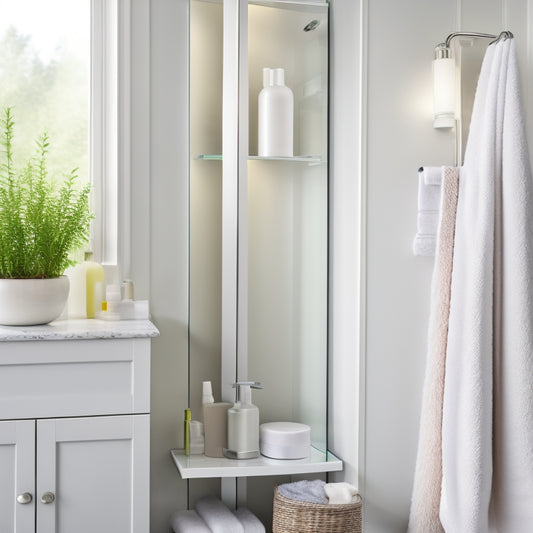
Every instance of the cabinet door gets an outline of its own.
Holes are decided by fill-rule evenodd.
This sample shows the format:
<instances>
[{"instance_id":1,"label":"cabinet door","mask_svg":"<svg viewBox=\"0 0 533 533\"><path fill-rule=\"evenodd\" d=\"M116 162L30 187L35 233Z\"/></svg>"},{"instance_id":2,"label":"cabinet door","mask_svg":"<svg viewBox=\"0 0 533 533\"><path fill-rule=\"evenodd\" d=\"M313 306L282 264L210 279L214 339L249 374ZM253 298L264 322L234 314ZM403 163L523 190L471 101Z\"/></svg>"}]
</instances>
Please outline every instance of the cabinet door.
<instances>
[{"instance_id":1,"label":"cabinet door","mask_svg":"<svg viewBox=\"0 0 533 533\"><path fill-rule=\"evenodd\" d=\"M34 500L35 488L35 421L31 420L23 421L0 421L0 532L5 533L33 533L35 525L35 504Z\"/></svg>"},{"instance_id":2,"label":"cabinet door","mask_svg":"<svg viewBox=\"0 0 533 533\"><path fill-rule=\"evenodd\" d=\"M123 416L38 420L37 425L37 493L39 501L37 508L37 533L149 533L149 415ZM43 502L47 498L54 501Z\"/></svg>"}]
</instances>

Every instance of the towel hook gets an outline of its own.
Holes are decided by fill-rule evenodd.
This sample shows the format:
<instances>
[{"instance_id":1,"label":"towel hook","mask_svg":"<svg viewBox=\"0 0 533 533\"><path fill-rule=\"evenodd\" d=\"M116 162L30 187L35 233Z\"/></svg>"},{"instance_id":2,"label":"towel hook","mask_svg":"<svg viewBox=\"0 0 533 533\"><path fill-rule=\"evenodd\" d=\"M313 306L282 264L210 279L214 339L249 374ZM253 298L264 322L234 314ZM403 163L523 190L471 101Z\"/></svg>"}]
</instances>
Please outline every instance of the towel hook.
<instances>
[{"instance_id":1,"label":"towel hook","mask_svg":"<svg viewBox=\"0 0 533 533\"><path fill-rule=\"evenodd\" d=\"M448 35L444 42L438 45L437 48L445 48L449 49L453 39L460 36L465 37L484 38L493 39L488 45L498 42L503 39L514 38L514 36L511 31L506 30L501 32L498 36L492 34L473 32L454 32Z\"/></svg>"},{"instance_id":2,"label":"towel hook","mask_svg":"<svg viewBox=\"0 0 533 533\"><path fill-rule=\"evenodd\" d=\"M510 38L514 38L514 35L509 31L502 31L497 38L489 43L489 46L493 44L498 42L503 39L504 41Z\"/></svg>"},{"instance_id":3,"label":"towel hook","mask_svg":"<svg viewBox=\"0 0 533 533\"><path fill-rule=\"evenodd\" d=\"M454 38L462 36L462 37L466 37L485 38L499 40L501 36L504 32L498 36L491 34L475 32L454 32L447 36L444 44L446 48L450 48L451 42ZM511 32L506 32L509 33Z\"/></svg>"}]
</instances>

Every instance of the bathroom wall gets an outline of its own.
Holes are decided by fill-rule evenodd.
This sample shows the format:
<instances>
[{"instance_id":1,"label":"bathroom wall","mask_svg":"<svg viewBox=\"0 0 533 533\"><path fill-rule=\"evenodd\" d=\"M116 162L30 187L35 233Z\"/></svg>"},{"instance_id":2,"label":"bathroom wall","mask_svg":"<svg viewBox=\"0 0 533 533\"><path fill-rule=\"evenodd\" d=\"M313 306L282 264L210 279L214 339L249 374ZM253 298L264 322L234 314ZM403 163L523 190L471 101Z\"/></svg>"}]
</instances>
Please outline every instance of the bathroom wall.
<instances>
[{"instance_id":1,"label":"bathroom wall","mask_svg":"<svg viewBox=\"0 0 533 533\"><path fill-rule=\"evenodd\" d=\"M150 214L146 224L149 229L148 246L139 254L141 261L149 260L149 295L153 319L162 335L153 341L152 359L151 474L151 533L167 533L170 514L175 510L187 507L187 482L181 479L170 457L169 449L179 447L179 435L183 417L183 406L187 406L188 382L188 138L188 86L187 82L188 62L188 2L184 0L151 0L148 16L150 20L150 69L149 88L150 114L148 126L150 144L139 149L150 151L150 165L144 178L149 184L148 189L133 189L133 195L142 195L149 198ZM132 8L144 0L132 0ZM132 116L136 115L135 102L132 102Z\"/></svg>"},{"instance_id":2,"label":"bathroom wall","mask_svg":"<svg viewBox=\"0 0 533 533\"><path fill-rule=\"evenodd\" d=\"M346 287L349 295L336 292L332 321L332 413L331 442L333 449L347 462L344 476L336 476L359 484L365 503L364 533L405 532L407 524L415 458L425 354L429 288L432 259L412 256L411 245L415 229L417 188L416 170L421 165L452 164L454 159L453 138L449 131L433 130L431 113L431 64L433 48L454 30L464 30L496 33L507 28L514 31L523 69L524 88L530 85L531 59L526 47L531 16L531 1L470 0L444 1L410 0L403 2L376 0L364 2L332 0L333 72L332 124L333 206L332 224L333 286ZM346 372L355 377L361 372L359 393L351 392L346 384ZM348 300L356 290L360 278L362 306ZM359 271L357 243L361 243L361 262ZM525 94L527 107L531 105L530 90ZM353 275L348 271L341 261L353 266ZM346 316L354 321L350 332ZM529 131L533 134L529 113Z\"/></svg>"},{"instance_id":3,"label":"bathroom wall","mask_svg":"<svg viewBox=\"0 0 533 533\"><path fill-rule=\"evenodd\" d=\"M506 26L515 32L524 68L532 62L526 51L531 0L365 0L331 0L332 24L331 171L332 185L330 231L332 257L330 287L334 305L330 319L331 380L330 437L333 449L345 460L345 473L336 478L358 483L365 499L365 533L405 532L415 457L423 371L431 259L412 257L411 247L416 215L416 170L421 164L438 165L453 162L453 140L450 132L433 130L431 114L431 63L433 47L450 32L459 29L497 33ZM171 511L187 506L187 482L180 479L167 450L178 445L182 406L187 403L187 324L188 117L187 55L188 51L188 0L132 0L133 42L132 134L133 274L138 298L150 297L154 321L161 330L161 337L153 342L152 373L151 485L152 533L167 533ZM150 19L150 36L138 41L134 25ZM149 62L149 77L137 71L137 60ZM252 499L262 498L258 488Z\"/></svg>"}]
</instances>

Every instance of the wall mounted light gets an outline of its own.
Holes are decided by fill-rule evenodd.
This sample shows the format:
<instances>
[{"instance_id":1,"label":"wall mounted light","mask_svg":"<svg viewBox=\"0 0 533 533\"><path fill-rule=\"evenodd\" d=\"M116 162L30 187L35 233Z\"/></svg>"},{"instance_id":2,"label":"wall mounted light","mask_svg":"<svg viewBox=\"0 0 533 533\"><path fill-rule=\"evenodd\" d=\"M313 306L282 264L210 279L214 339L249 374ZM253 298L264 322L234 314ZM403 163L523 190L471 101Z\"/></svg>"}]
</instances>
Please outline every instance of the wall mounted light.
<instances>
[{"instance_id":1,"label":"wall mounted light","mask_svg":"<svg viewBox=\"0 0 533 533\"><path fill-rule=\"evenodd\" d=\"M456 82L455 78L456 72L455 58L452 56L451 45L451 41L457 37L463 37L484 38L491 39L491 44L502 39L513 38L513 34L509 31L502 31L498 36L490 34L471 32L454 32L447 37L444 43L439 44L435 49L433 64L434 92L434 128L452 128L456 123L456 119L460 119L460 114L456 101Z\"/></svg>"},{"instance_id":2,"label":"wall mounted light","mask_svg":"<svg viewBox=\"0 0 533 533\"><path fill-rule=\"evenodd\" d=\"M433 62L434 104L434 128L452 128L455 124L455 112L456 108L455 101L455 60L452 56L451 50L445 43L441 43L435 49L435 54Z\"/></svg>"}]
</instances>

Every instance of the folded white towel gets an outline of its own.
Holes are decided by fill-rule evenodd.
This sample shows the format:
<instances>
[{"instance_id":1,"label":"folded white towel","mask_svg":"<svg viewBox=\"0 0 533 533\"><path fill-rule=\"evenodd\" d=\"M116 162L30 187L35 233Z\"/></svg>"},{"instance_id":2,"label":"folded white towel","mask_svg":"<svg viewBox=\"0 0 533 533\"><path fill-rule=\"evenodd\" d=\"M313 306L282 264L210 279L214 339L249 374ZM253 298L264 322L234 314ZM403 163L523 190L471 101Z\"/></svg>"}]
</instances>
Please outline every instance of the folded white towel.
<instances>
[{"instance_id":1,"label":"folded white towel","mask_svg":"<svg viewBox=\"0 0 533 533\"><path fill-rule=\"evenodd\" d=\"M419 235L429 235L436 236L438 231L439 217L439 211L419 211L417 218L417 230Z\"/></svg>"},{"instance_id":2,"label":"folded white towel","mask_svg":"<svg viewBox=\"0 0 533 533\"><path fill-rule=\"evenodd\" d=\"M242 507L233 512L238 519L241 523L244 529L244 533L265 533L265 527L257 517L247 508Z\"/></svg>"},{"instance_id":3,"label":"folded white towel","mask_svg":"<svg viewBox=\"0 0 533 533\"><path fill-rule=\"evenodd\" d=\"M428 185L425 181L424 174L419 172L418 177L419 184L418 191L418 207L419 211L438 211L440 206L440 195L441 197L440 185Z\"/></svg>"},{"instance_id":4,"label":"folded white towel","mask_svg":"<svg viewBox=\"0 0 533 533\"><path fill-rule=\"evenodd\" d=\"M436 179L435 174L441 172L441 167L422 167L418 172L418 201L417 224L417 231L413 244L413 251L415 255L428 256L434 256L436 248L436 238L438 229L441 194L440 180Z\"/></svg>"},{"instance_id":5,"label":"folded white towel","mask_svg":"<svg viewBox=\"0 0 533 533\"><path fill-rule=\"evenodd\" d=\"M324 488L325 482L321 480L303 480L295 482L279 485L278 490L280 494L288 498L300 501L322 504L329 503L324 492Z\"/></svg>"},{"instance_id":6,"label":"folded white towel","mask_svg":"<svg viewBox=\"0 0 533 533\"><path fill-rule=\"evenodd\" d=\"M198 500L196 504L196 510L199 516L201 517L212 533L244 533L243 526L237 517L216 497L210 496Z\"/></svg>"},{"instance_id":7,"label":"folded white towel","mask_svg":"<svg viewBox=\"0 0 533 533\"><path fill-rule=\"evenodd\" d=\"M194 510L179 510L172 514L170 521L170 525L174 533L211 533L210 529Z\"/></svg>"},{"instance_id":8,"label":"folded white towel","mask_svg":"<svg viewBox=\"0 0 533 533\"><path fill-rule=\"evenodd\" d=\"M356 487L346 482L340 482L336 483L329 483L324 485L324 491L328 499L328 504L344 504L355 503L358 499L358 493Z\"/></svg>"},{"instance_id":9,"label":"folded white towel","mask_svg":"<svg viewBox=\"0 0 533 533\"><path fill-rule=\"evenodd\" d=\"M425 166L420 168L418 172L423 176L425 185L437 185L437 186L441 185L442 179L442 167L433 167Z\"/></svg>"},{"instance_id":10,"label":"folded white towel","mask_svg":"<svg viewBox=\"0 0 533 533\"><path fill-rule=\"evenodd\" d=\"M413 242L413 251L414 255L421 256L434 256L435 254L437 240L436 236L430 235L421 235L417 234Z\"/></svg>"}]
</instances>

